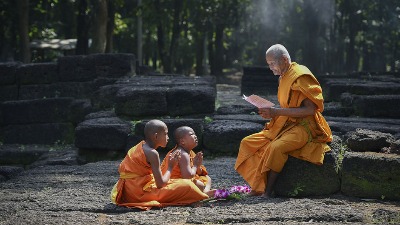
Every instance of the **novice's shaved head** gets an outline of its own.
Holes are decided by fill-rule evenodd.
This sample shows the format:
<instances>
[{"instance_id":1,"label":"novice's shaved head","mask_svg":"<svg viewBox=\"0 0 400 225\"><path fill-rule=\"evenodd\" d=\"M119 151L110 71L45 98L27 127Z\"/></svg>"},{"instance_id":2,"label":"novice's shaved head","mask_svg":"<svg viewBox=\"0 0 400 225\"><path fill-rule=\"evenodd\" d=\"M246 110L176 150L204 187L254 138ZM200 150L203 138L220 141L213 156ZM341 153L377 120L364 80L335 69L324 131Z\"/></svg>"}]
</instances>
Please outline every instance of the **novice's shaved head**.
<instances>
[{"instance_id":1,"label":"novice's shaved head","mask_svg":"<svg viewBox=\"0 0 400 225\"><path fill-rule=\"evenodd\" d=\"M163 121L159 120L151 120L147 122L145 126L144 131L145 138L150 138L153 134L163 132L167 127L165 123Z\"/></svg>"},{"instance_id":2,"label":"novice's shaved head","mask_svg":"<svg viewBox=\"0 0 400 225\"><path fill-rule=\"evenodd\" d=\"M178 128L177 128L174 133L174 138L176 143L179 144L180 139L185 136L185 135L191 131L192 131L194 130L190 127L186 126L182 126Z\"/></svg>"}]
</instances>

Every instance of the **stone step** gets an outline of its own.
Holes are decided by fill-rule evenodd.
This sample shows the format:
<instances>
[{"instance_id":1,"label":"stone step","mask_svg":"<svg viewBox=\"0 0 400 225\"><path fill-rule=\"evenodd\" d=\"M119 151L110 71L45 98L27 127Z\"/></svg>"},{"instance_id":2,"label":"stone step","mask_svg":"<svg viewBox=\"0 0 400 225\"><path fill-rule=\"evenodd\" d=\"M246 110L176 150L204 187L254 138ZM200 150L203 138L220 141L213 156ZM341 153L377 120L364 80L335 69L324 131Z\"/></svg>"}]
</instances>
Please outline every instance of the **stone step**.
<instances>
[{"instance_id":1,"label":"stone step","mask_svg":"<svg viewBox=\"0 0 400 225\"><path fill-rule=\"evenodd\" d=\"M75 146L81 149L87 149L110 150L124 150L126 147L127 139L131 132L131 127L130 122L124 121L117 117L102 117L98 118L88 119L77 125L75 131Z\"/></svg>"},{"instance_id":2,"label":"stone step","mask_svg":"<svg viewBox=\"0 0 400 225\"><path fill-rule=\"evenodd\" d=\"M56 63L50 62L52 63L33 63L21 65L16 71L16 77L17 75L19 85L45 84L47 84L54 83L58 81L58 67L57 63Z\"/></svg>"},{"instance_id":3,"label":"stone step","mask_svg":"<svg viewBox=\"0 0 400 225\"><path fill-rule=\"evenodd\" d=\"M325 118L333 131L341 135L343 135L350 131L354 131L358 128L373 130L382 132L387 133L393 134L395 137L400 138L400 119L394 119L372 118L350 117L334 117L326 116Z\"/></svg>"},{"instance_id":4,"label":"stone step","mask_svg":"<svg viewBox=\"0 0 400 225\"><path fill-rule=\"evenodd\" d=\"M6 144L54 144L58 143L63 144L72 144L74 141L74 125L71 123L38 123L36 124L18 124L8 125L3 128L3 142Z\"/></svg>"},{"instance_id":5,"label":"stone step","mask_svg":"<svg viewBox=\"0 0 400 225\"><path fill-rule=\"evenodd\" d=\"M9 144L2 144L4 145L0 145L0 165L28 165L36 161L42 155L48 152L50 148L48 147L50 146L42 145L31 145Z\"/></svg>"},{"instance_id":6,"label":"stone step","mask_svg":"<svg viewBox=\"0 0 400 225\"><path fill-rule=\"evenodd\" d=\"M241 140L245 137L253 133L261 131L263 127L263 125L257 123L237 120L215 120L210 123L206 124L204 128L203 139L203 146L206 152L209 152L215 155L221 155L236 156L238 151Z\"/></svg>"},{"instance_id":7,"label":"stone step","mask_svg":"<svg viewBox=\"0 0 400 225\"><path fill-rule=\"evenodd\" d=\"M377 153L365 153L347 152L343 159L341 173L341 190L345 195L369 199L396 200L400 200L400 155Z\"/></svg>"},{"instance_id":8,"label":"stone step","mask_svg":"<svg viewBox=\"0 0 400 225\"><path fill-rule=\"evenodd\" d=\"M86 114L92 111L92 107L89 100L85 99L61 98L51 98L47 99L22 100L16 101L7 101L0 104L0 123L1 129L0 136L0 140L7 144L53 144L57 142L67 144L73 143L74 139L74 130L76 125L83 120Z\"/></svg>"},{"instance_id":9,"label":"stone step","mask_svg":"<svg viewBox=\"0 0 400 225\"><path fill-rule=\"evenodd\" d=\"M385 81L367 80L348 78L343 78L341 79L333 79L327 80L323 87L324 87L324 96L326 101L339 101L341 98L341 94L347 92L352 94L361 95L397 95L400 89L400 78L395 78L391 81Z\"/></svg>"},{"instance_id":10,"label":"stone step","mask_svg":"<svg viewBox=\"0 0 400 225\"><path fill-rule=\"evenodd\" d=\"M37 84L23 85L19 87L19 93L18 100L40 99L53 98L66 97L70 97L79 99L80 98L84 98L91 99L92 95L96 88L93 82L57 82L59 83L45 84Z\"/></svg>"},{"instance_id":11,"label":"stone step","mask_svg":"<svg viewBox=\"0 0 400 225\"><path fill-rule=\"evenodd\" d=\"M351 107L355 115L362 117L370 117L387 118L391 118L400 119L400 107L398 107L400 104L400 96L398 93L391 95L382 95L384 94L376 95L356 95L344 93L341 97L341 102L344 107ZM400 91L400 84L399 89Z\"/></svg>"},{"instance_id":12,"label":"stone step","mask_svg":"<svg viewBox=\"0 0 400 225\"><path fill-rule=\"evenodd\" d=\"M63 122L72 122L70 118L71 112L71 108L70 108L74 101L74 98L51 98L49 99L21 100L17 101L9 101L2 103L2 120L5 125L18 124L46 123Z\"/></svg>"},{"instance_id":13,"label":"stone step","mask_svg":"<svg viewBox=\"0 0 400 225\"><path fill-rule=\"evenodd\" d=\"M65 56L58 59L59 70L58 71L58 80L61 82L74 82L91 81L99 77L118 78L126 76L130 76L135 75L136 59L135 55L131 54L92 54L85 56L82 55L78 56Z\"/></svg>"},{"instance_id":14,"label":"stone step","mask_svg":"<svg viewBox=\"0 0 400 225\"><path fill-rule=\"evenodd\" d=\"M6 63L0 63L0 86L16 84L16 72L18 68L23 64L19 62L8 62Z\"/></svg>"},{"instance_id":15,"label":"stone step","mask_svg":"<svg viewBox=\"0 0 400 225\"><path fill-rule=\"evenodd\" d=\"M180 116L202 114L213 113L215 109L215 103L216 93L215 80L208 77L169 76L164 77L158 76L146 77L138 76L127 79L123 79L112 85L103 86L94 94L95 98L92 99L94 106L99 109L115 108L116 116L126 116L136 118L140 118L152 116Z\"/></svg>"},{"instance_id":16,"label":"stone step","mask_svg":"<svg viewBox=\"0 0 400 225\"><path fill-rule=\"evenodd\" d=\"M16 176L20 173L27 169L31 169L37 167L41 167L47 165L76 165L85 163L87 162L83 161L84 157L78 155L78 150L75 146L71 145L32 145L10 144L5 144L0 146L0 182L3 181L8 180Z\"/></svg>"}]
</instances>

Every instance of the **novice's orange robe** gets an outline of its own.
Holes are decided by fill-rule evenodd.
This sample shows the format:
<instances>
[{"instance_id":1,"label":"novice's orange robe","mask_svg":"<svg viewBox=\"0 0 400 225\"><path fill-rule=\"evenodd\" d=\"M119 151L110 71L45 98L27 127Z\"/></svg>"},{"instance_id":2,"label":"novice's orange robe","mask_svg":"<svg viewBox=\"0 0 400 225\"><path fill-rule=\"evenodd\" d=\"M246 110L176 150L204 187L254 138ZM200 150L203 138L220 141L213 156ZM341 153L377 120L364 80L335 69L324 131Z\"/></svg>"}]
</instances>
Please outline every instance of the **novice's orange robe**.
<instances>
[{"instance_id":1,"label":"novice's orange robe","mask_svg":"<svg viewBox=\"0 0 400 225\"><path fill-rule=\"evenodd\" d=\"M290 66L287 72L280 77L277 97L281 108L290 108L299 107L304 99L308 98L318 107L314 115L303 118L298 118L283 116L276 117L270 120L262 131L245 137L241 142L238 155L235 166L235 170L246 180L254 191L261 192L265 192L266 182L266 174L270 170L280 173L289 155L320 165L323 163L325 152L331 150L326 143L332 141L332 134L329 126L321 113L324 108L323 101L322 89L319 83L308 68L293 62Z\"/></svg>"},{"instance_id":2,"label":"novice's orange robe","mask_svg":"<svg viewBox=\"0 0 400 225\"><path fill-rule=\"evenodd\" d=\"M155 182L150 164L147 161L142 147L145 142L143 141L138 144L129 150L126 156L119 166L119 172L120 176L118 181L111 192L111 201L120 206L133 207L147 210L154 206L161 207L175 205L187 205L208 198L208 196L204 193L189 179L170 179L167 185L162 188L157 188Z\"/></svg>"},{"instance_id":3,"label":"novice's orange robe","mask_svg":"<svg viewBox=\"0 0 400 225\"><path fill-rule=\"evenodd\" d=\"M201 174L197 174L191 179L192 181L197 180L201 181L204 185L206 185L208 181L208 178L205 176L209 174L208 173L205 166L203 165L201 165ZM178 164L176 165L175 165L171 172L171 178L178 179L178 178L182 178L182 176L179 164ZM164 174L167 169L168 169L168 159L166 156L163 161L161 165L161 169ZM193 167L194 165L193 160L196 155L196 153L192 150L191 149L189 153L190 159L190 167ZM167 155L171 153L176 150L177 147L176 147L169 151Z\"/></svg>"}]
</instances>

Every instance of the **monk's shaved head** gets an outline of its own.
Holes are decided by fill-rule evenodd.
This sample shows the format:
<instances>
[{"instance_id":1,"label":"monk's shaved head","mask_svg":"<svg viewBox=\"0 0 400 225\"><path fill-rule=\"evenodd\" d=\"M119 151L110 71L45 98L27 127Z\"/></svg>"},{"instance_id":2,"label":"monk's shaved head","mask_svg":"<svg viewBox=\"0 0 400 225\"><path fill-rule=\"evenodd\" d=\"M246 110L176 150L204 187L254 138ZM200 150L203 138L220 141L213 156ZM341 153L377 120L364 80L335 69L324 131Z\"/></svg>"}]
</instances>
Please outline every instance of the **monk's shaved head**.
<instances>
[{"instance_id":1,"label":"monk's shaved head","mask_svg":"<svg viewBox=\"0 0 400 225\"><path fill-rule=\"evenodd\" d=\"M279 44L274 44L276 45L273 45L266 51L266 55L271 55L272 57L276 59L280 59L283 56L287 58L290 64L291 60L289 53L285 47L283 45Z\"/></svg>"},{"instance_id":2,"label":"monk's shaved head","mask_svg":"<svg viewBox=\"0 0 400 225\"><path fill-rule=\"evenodd\" d=\"M190 132L191 131L193 131L193 129L187 126L182 126L178 128L177 128L174 133L174 138L176 143L179 144L180 139Z\"/></svg>"},{"instance_id":3,"label":"monk's shaved head","mask_svg":"<svg viewBox=\"0 0 400 225\"><path fill-rule=\"evenodd\" d=\"M151 120L147 122L145 126L144 131L145 138L150 138L153 134L163 132L167 127L165 123L163 121L159 120Z\"/></svg>"}]
</instances>

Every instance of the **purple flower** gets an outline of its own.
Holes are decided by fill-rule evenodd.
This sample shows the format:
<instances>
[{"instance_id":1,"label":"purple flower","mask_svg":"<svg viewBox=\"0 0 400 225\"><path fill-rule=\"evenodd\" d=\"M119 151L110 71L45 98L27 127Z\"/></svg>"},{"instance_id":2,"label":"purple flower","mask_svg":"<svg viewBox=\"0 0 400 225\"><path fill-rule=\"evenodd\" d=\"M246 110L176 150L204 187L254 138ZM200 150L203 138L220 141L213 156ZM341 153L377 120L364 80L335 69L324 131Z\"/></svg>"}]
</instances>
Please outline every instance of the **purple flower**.
<instances>
[{"instance_id":1,"label":"purple flower","mask_svg":"<svg viewBox=\"0 0 400 225\"><path fill-rule=\"evenodd\" d=\"M248 193L252 190L251 189L249 186L245 185L243 186L234 186L230 188L230 193Z\"/></svg>"},{"instance_id":2,"label":"purple flower","mask_svg":"<svg viewBox=\"0 0 400 225\"><path fill-rule=\"evenodd\" d=\"M230 194L228 190L224 189L220 189L216 190L216 191L214 195L214 198L218 198L216 199L221 198L226 199L229 195Z\"/></svg>"},{"instance_id":3,"label":"purple flower","mask_svg":"<svg viewBox=\"0 0 400 225\"><path fill-rule=\"evenodd\" d=\"M233 193L238 192L238 186L234 186L230 188L230 193Z\"/></svg>"},{"instance_id":4,"label":"purple flower","mask_svg":"<svg viewBox=\"0 0 400 225\"><path fill-rule=\"evenodd\" d=\"M230 196L237 196L233 198L238 198L240 199L241 194L245 194L250 192L251 190L251 188L249 186L245 185L243 186L234 186L229 189L230 190L224 189L220 189L216 190L215 195L214 193L214 198L219 199L226 199Z\"/></svg>"}]
</instances>

